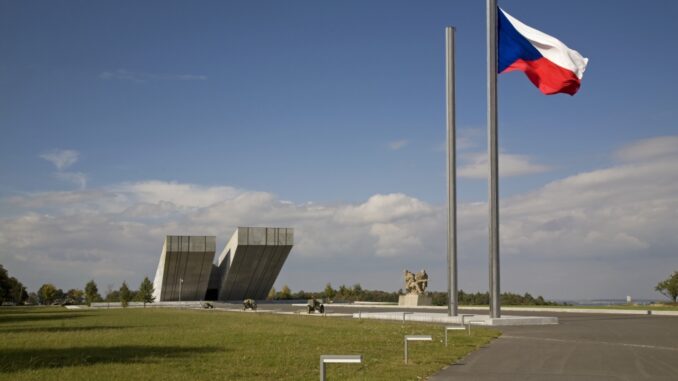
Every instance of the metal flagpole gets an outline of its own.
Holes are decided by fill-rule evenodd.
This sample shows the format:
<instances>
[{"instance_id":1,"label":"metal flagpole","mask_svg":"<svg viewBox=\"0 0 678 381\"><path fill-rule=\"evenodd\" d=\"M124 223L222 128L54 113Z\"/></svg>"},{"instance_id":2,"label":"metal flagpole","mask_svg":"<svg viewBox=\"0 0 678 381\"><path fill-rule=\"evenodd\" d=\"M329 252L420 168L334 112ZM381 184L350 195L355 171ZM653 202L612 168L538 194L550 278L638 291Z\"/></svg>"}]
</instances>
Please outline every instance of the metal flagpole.
<instances>
[{"instance_id":1,"label":"metal flagpole","mask_svg":"<svg viewBox=\"0 0 678 381\"><path fill-rule=\"evenodd\" d=\"M457 316L458 311L457 278L457 257L456 216L456 141L455 137L456 131L455 100L455 56L454 45L455 27L445 27L446 45L446 114L447 136L447 177L448 217L447 248L448 270L448 316Z\"/></svg>"},{"instance_id":2,"label":"metal flagpole","mask_svg":"<svg viewBox=\"0 0 678 381\"><path fill-rule=\"evenodd\" d=\"M499 227L498 158L498 142L497 93L497 71L498 67L497 58L497 0L487 0L487 62L488 66L487 81L488 90L487 94L488 112L488 144L489 178L489 251L490 273L489 293L490 297L490 317L495 318L501 317L500 304L500 292Z\"/></svg>"}]
</instances>

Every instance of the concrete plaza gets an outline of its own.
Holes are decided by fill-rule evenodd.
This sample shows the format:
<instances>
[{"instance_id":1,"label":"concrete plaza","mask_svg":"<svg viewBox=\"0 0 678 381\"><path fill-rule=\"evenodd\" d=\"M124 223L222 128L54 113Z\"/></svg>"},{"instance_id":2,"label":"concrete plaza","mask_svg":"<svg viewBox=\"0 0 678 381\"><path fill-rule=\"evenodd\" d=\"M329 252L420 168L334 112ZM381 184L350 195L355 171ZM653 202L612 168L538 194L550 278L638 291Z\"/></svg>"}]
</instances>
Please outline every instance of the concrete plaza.
<instances>
[{"instance_id":1,"label":"concrete plaza","mask_svg":"<svg viewBox=\"0 0 678 381\"><path fill-rule=\"evenodd\" d=\"M671 316L615 315L558 313L559 325L494 327L501 331L502 335L488 346L474 352L463 360L451 365L429 379L433 381L454 380L476 380L480 381L501 380L678 380L678 317ZM549 311L548 316L555 315Z\"/></svg>"}]
</instances>

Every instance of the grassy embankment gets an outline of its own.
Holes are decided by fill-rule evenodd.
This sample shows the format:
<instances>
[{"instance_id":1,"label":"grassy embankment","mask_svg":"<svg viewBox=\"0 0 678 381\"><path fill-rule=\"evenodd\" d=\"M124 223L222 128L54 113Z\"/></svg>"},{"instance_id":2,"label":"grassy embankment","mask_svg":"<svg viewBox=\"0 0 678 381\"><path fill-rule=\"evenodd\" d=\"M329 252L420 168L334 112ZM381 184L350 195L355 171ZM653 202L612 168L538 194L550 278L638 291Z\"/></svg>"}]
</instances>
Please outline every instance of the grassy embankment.
<instances>
[{"instance_id":1,"label":"grassy embankment","mask_svg":"<svg viewBox=\"0 0 678 381\"><path fill-rule=\"evenodd\" d=\"M499 334L496 330L477 328L469 338L465 332L450 332L452 346L444 347L442 327L433 325L335 318L187 310L154 309L68 310L57 308L0 308L0 379L13 380L200 380L317 380L320 354L363 354L363 365L328 365L328 380L415 380L429 375L490 341ZM410 347L410 365L403 364L403 337L407 334L433 334L434 343L413 343Z\"/></svg>"}]
</instances>

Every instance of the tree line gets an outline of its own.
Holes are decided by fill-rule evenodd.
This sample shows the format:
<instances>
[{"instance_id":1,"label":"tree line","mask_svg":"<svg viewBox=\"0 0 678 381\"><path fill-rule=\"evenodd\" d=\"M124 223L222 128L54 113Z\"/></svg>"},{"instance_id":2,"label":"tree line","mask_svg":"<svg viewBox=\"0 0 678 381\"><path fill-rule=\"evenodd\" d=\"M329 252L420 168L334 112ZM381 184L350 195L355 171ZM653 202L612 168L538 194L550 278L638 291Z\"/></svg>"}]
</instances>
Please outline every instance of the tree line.
<instances>
[{"instance_id":1,"label":"tree line","mask_svg":"<svg viewBox=\"0 0 678 381\"><path fill-rule=\"evenodd\" d=\"M154 289L152 282L146 276L141 283L138 290L131 290L125 281L118 290L114 290L110 287L103 298L94 280L88 281L83 289L72 288L66 291L55 286L51 283L45 283L35 292L28 293L23 285L15 277L10 277L6 269L0 263L0 305L6 304L23 305L78 305L102 302L121 303L124 308L132 301L147 303L153 303L155 299L153 295Z\"/></svg>"},{"instance_id":2,"label":"tree line","mask_svg":"<svg viewBox=\"0 0 678 381\"><path fill-rule=\"evenodd\" d=\"M268 296L267 300L283 300L321 298L327 301L348 302L358 301L381 302L398 302L399 295L403 294L403 289L393 292L363 289L360 284L356 284L350 287L342 284L338 289L334 289L329 282L325 287L323 291L317 292L308 292L301 290L297 292L292 292L288 285L284 285L280 291L276 291L273 287ZM533 297L529 292L522 295L508 292L501 293L501 303L507 305L558 305L558 303L546 300L541 296ZM458 301L460 305L489 305L489 292L483 292L469 293L459 290L458 295ZM433 305L446 305L447 301L447 292L443 292L433 291L428 293L432 298Z\"/></svg>"},{"instance_id":3,"label":"tree line","mask_svg":"<svg viewBox=\"0 0 678 381\"><path fill-rule=\"evenodd\" d=\"M31 300L31 292L29 295L29 304L54 305L52 304L67 305L79 305L83 304L90 305L98 302L121 303L123 307L127 307L130 301L143 302L145 304L154 302L154 286L146 276L141 283L138 290L131 290L125 280L118 290L113 290L110 286L104 298L100 295L97 284L92 279L85 285L84 290L78 289L71 289L64 293L62 289L57 289L52 283L43 284L34 296L35 300Z\"/></svg>"}]
</instances>

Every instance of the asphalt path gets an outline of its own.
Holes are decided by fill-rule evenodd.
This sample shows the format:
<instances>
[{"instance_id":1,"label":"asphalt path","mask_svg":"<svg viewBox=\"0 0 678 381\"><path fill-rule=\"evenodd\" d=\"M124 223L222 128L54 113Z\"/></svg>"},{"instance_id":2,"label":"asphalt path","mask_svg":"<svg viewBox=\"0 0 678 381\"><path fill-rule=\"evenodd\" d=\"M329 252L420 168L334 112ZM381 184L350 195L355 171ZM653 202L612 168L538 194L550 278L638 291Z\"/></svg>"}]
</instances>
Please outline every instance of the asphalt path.
<instances>
[{"instance_id":1,"label":"asphalt path","mask_svg":"<svg viewBox=\"0 0 678 381\"><path fill-rule=\"evenodd\" d=\"M543 315L558 316L559 325L501 327L502 335L486 347L482 348L430 378L431 381L453 380L476 381L503 380L678 380L678 317L666 316L578 314L566 313L551 313Z\"/></svg>"},{"instance_id":2,"label":"asphalt path","mask_svg":"<svg viewBox=\"0 0 678 381\"><path fill-rule=\"evenodd\" d=\"M523 313L509 312L504 315L555 316L559 318L559 325L497 327L503 334L487 346L479 349L460 361L447 367L428 379L432 381L457 380L467 381L514 380L669 380L678 381L678 317L668 316L585 314L581 313L549 313L529 312ZM327 314L338 313L397 311L391 308L337 307L326 305ZM304 311L304 308L287 304L260 304L260 309L294 312ZM408 309L407 311L432 312L426 309ZM484 314L488 311L471 311L471 313Z\"/></svg>"}]
</instances>

